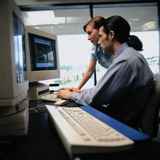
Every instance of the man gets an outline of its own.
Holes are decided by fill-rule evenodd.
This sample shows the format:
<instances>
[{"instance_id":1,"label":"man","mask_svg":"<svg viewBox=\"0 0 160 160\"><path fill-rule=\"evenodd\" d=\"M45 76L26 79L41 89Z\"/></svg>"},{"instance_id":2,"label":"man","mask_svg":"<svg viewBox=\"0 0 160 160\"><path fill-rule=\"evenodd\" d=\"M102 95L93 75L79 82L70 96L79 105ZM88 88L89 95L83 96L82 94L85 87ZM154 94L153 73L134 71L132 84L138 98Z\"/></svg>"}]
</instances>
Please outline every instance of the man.
<instances>
[{"instance_id":1,"label":"man","mask_svg":"<svg viewBox=\"0 0 160 160\"><path fill-rule=\"evenodd\" d=\"M123 18L119 16L113 16L106 19L104 25L100 28L99 33L99 43L102 49L105 54L109 53L113 53L113 61L104 75L96 86L90 89L84 90L79 90L74 88L70 88L69 90L60 91L57 95L67 99L73 100L75 102L81 105L88 105L92 106L117 119L135 128L139 127L140 118L144 108L151 89L153 85L153 75L144 57L139 51L142 50L142 44L138 37L134 36L130 36L130 27L127 21Z\"/></svg>"}]
</instances>

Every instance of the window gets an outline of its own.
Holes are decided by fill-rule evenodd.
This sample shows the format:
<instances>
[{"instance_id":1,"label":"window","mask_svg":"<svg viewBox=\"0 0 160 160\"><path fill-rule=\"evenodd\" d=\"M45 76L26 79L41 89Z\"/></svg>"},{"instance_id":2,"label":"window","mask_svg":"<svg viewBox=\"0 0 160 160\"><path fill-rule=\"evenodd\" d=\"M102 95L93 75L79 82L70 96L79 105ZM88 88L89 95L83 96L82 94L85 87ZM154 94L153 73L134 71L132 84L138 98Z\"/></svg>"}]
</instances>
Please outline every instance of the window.
<instances>
[{"instance_id":1,"label":"window","mask_svg":"<svg viewBox=\"0 0 160 160\"><path fill-rule=\"evenodd\" d=\"M125 18L129 23L131 27L131 34L138 36L141 41L142 41L143 45L143 51L141 52L144 56L148 62L151 69L153 73L159 73L159 39L158 34L159 36L158 27L158 13L157 4L155 3L140 3L136 4L120 4L112 5L114 4L108 5L93 5L93 15L95 16L100 15L105 17L105 18L109 17L113 15L119 15ZM98 81L105 71L105 69L99 65L97 65L97 70L96 68L97 74L97 79Z\"/></svg>"},{"instance_id":2,"label":"window","mask_svg":"<svg viewBox=\"0 0 160 160\"><path fill-rule=\"evenodd\" d=\"M77 6L72 9L60 9L44 11L23 12L23 14L25 18L25 25L28 25L44 31L52 33L57 35L58 39L58 47L60 63L61 75L60 79L49 80L49 81L45 83L59 83L61 88L62 87L77 87L81 80L85 72L88 67L90 59L90 55L92 44L87 39L87 35L83 30L83 26L90 18L89 11L89 7L83 6L81 9ZM86 88L95 86L94 85L94 81L92 77L87 83L85 86Z\"/></svg>"},{"instance_id":3,"label":"window","mask_svg":"<svg viewBox=\"0 0 160 160\"><path fill-rule=\"evenodd\" d=\"M131 34L136 35L139 37L143 44L143 49L142 53L145 57L149 64L153 73L159 73L159 43L158 20L158 14L157 3L130 3L126 4L122 3L120 4L92 4L93 8L89 8L89 5L74 5L70 6L68 5L57 8L56 7L51 10L36 11L31 11L23 12L25 20L25 24L57 35L58 37L58 43L60 63L61 73L60 79L56 79L48 82L51 83L60 83L60 87L68 87L70 86L77 87L81 80L89 64L90 58L90 53L92 45L87 39L87 35L82 28L85 23L90 19L90 9L92 9L93 17L98 16L104 16L105 18L109 17L113 15L119 15L125 18L129 23L131 27ZM106 69L102 67L97 63L96 69L97 81L99 80L102 75L106 72ZM83 88L93 87L94 83L93 76L87 83Z\"/></svg>"}]
</instances>

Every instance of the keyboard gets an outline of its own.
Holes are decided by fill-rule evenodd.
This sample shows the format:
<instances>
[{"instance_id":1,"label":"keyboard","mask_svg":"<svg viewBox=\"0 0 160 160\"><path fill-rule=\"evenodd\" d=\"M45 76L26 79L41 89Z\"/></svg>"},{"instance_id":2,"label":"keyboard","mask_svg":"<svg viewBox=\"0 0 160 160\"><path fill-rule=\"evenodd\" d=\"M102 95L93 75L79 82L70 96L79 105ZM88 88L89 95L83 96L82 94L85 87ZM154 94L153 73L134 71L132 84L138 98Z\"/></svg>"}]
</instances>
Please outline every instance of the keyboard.
<instances>
[{"instance_id":1,"label":"keyboard","mask_svg":"<svg viewBox=\"0 0 160 160\"><path fill-rule=\"evenodd\" d=\"M42 96L40 99L47 101L53 101L55 106L61 106L65 105L69 103L69 101L64 99L60 98L57 97L56 93L52 93L54 94L50 94Z\"/></svg>"},{"instance_id":2,"label":"keyboard","mask_svg":"<svg viewBox=\"0 0 160 160\"><path fill-rule=\"evenodd\" d=\"M46 105L48 112L49 117L55 126L64 145L68 153L71 157L74 155L88 154L93 153L109 153L119 151L128 150L133 148L134 143L135 142L130 139L116 130L96 118L90 114L79 107L65 107L59 106Z\"/></svg>"},{"instance_id":3,"label":"keyboard","mask_svg":"<svg viewBox=\"0 0 160 160\"><path fill-rule=\"evenodd\" d=\"M40 98L40 99L48 101L56 101L54 102L61 100L61 98L58 98L56 93L52 93L52 94L45 95L41 97Z\"/></svg>"}]
</instances>

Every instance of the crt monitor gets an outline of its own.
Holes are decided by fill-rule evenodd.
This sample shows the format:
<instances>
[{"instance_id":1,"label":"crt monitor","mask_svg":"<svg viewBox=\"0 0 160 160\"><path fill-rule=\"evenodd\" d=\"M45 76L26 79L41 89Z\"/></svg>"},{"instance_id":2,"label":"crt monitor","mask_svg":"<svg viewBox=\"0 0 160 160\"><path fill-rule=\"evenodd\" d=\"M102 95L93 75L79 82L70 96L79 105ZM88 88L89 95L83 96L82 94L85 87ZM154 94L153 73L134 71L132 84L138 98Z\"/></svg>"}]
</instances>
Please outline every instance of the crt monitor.
<instances>
[{"instance_id":1,"label":"crt monitor","mask_svg":"<svg viewBox=\"0 0 160 160\"><path fill-rule=\"evenodd\" d=\"M41 96L48 93L49 92L48 88L44 88L46 87L38 82L51 79L57 78L61 77L60 76L59 59L57 45L57 36L53 34L45 32L44 31L27 26L26 29L26 48L27 68L27 78L30 84L29 85L29 93L31 93L35 92L35 94L29 95L30 100L31 99L37 99ZM48 87L50 86L45 86Z\"/></svg>"},{"instance_id":2,"label":"crt monitor","mask_svg":"<svg viewBox=\"0 0 160 160\"><path fill-rule=\"evenodd\" d=\"M1 0L0 3L0 57L1 55L0 62L0 106L12 106L17 104L24 100L27 95L28 87L28 82L26 78L26 64L25 57L26 59L25 52L25 28L22 14L20 10L16 4L11 0Z\"/></svg>"},{"instance_id":3,"label":"crt monitor","mask_svg":"<svg viewBox=\"0 0 160 160\"><path fill-rule=\"evenodd\" d=\"M25 28L22 14L19 8L13 0L0 0L0 57L0 114L0 136L15 135L23 135L27 134L28 128L29 115L28 108L28 101L26 99L28 92L28 82L26 76L26 66L25 43Z\"/></svg>"}]
</instances>

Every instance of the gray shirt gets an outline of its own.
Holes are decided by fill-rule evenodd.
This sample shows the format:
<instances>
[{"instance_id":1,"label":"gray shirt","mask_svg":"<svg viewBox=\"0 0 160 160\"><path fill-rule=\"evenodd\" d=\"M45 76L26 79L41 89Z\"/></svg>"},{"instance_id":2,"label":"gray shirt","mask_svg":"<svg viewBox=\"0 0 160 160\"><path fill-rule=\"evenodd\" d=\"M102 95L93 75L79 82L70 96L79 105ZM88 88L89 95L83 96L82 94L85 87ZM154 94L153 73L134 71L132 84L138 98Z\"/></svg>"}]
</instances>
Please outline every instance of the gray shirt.
<instances>
[{"instance_id":1,"label":"gray shirt","mask_svg":"<svg viewBox=\"0 0 160 160\"><path fill-rule=\"evenodd\" d=\"M105 110L112 116L124 122L129 123L134 123L135 118L142 112L150 91L153 85L153 75L143 55L127 45L127 43L123 43L118 49L115 54L113 58L113 63L111 64L106 72L102 77L96 86L90 89L83 90L83 93L71 93L70 99L81 105L89 105L95 107L99 107L106 108Z\"/></svg>"},{"instance_id":2,"label":"gray shirt","mask_svg":"<svg viewBox=\"0 0 160 160\"><path fill-rule=\"evenodd\" d=\"M104 54L102 50L98 44L96 46L95 44L92 48L91 53L91 59L96 62L97 60L99 64L105 68L108 68L112 62L113 57L111 53L107 54Z\"/></svg>"}]
</instances>

